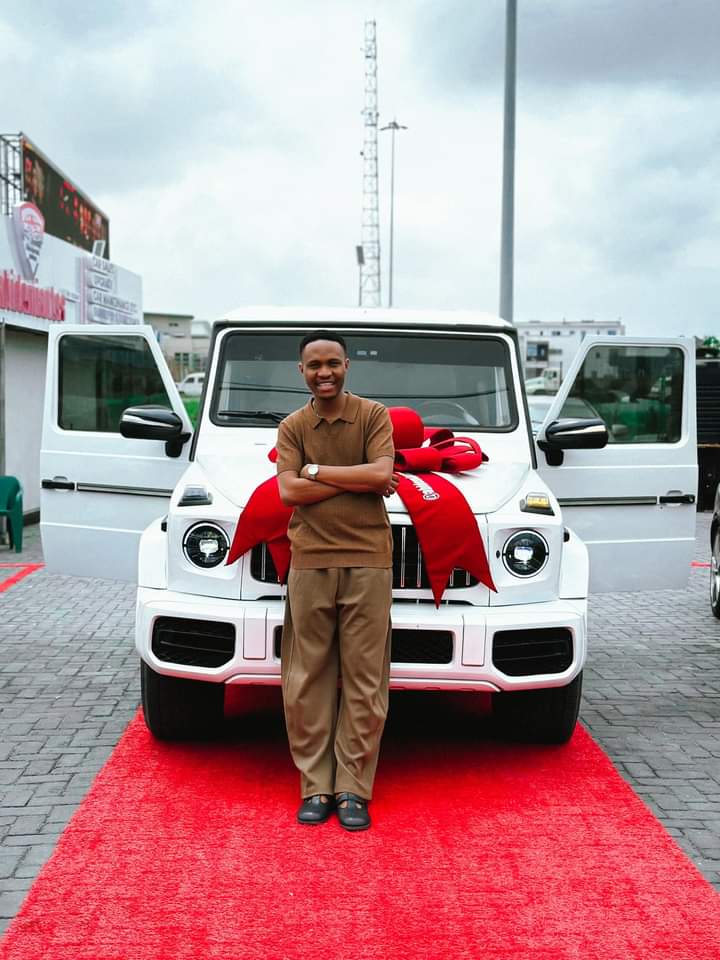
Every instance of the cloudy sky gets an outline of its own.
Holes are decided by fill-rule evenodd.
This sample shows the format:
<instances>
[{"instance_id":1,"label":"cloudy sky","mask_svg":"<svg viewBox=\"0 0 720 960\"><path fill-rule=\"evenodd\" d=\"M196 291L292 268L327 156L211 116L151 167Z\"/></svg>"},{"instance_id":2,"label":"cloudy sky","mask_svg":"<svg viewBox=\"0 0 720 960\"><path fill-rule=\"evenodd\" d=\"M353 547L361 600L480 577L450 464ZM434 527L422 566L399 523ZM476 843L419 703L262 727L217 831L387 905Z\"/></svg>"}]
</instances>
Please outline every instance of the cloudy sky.
<instances>
[{"instance_id":1,"label":"cloudy sky","mask_svg":"<svg viewBox=\"0 0 720 960\"><path fill-rule=\"evenodd\" d=\"M0 0L0 46L4 59L3 131L23 131L110 216L113 260L143 275L145 308L216 317L236 306L259 303L353 305L358 299L354 245L360 240L362 189L363 25L366 18L377 19L380 124L396 118L409 128L398 136L396 162L395 306L498 309L505 0L267 0L262 4L241 0L116 0L36 0L31 6ZM515 303L516 320L623 319L630 333L720 333L720 3L716 0L519 0ZM385 294L387 290L390 144L381 133L380 192Z\"/></svg>"}]
</instances>

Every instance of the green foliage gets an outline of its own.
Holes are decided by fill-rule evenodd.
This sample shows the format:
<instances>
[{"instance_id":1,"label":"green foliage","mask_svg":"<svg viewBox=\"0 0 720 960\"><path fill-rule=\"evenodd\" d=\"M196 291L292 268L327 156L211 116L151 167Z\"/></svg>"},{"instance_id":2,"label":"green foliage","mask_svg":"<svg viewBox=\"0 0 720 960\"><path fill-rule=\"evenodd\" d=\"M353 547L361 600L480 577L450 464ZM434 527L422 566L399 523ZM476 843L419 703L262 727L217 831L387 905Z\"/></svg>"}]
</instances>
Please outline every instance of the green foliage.
<instances>
[{"instance_id":1,"label":"green foliage","mask_svg":"<svg viewBox=\"0 0 720 960\"><path fill-rule=\"evenodd\" d=\"M199 412L200 398L198 397L194 397L182 396L183 403L190 418L193 428L197 428L197 421Z\"/></svg>"}]
</instances>

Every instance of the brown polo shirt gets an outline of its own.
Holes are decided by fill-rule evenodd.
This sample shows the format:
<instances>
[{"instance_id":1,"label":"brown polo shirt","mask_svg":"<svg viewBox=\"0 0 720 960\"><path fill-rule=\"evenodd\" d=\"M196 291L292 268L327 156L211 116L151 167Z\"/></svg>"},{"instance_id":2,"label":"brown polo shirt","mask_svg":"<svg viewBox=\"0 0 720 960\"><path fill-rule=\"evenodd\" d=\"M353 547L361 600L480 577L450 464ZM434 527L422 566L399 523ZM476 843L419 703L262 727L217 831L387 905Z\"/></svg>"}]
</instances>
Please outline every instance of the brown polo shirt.
<instances>
[{"instance_id":1,"label":"brown polo shirt","mask_svg":"<svg viewBox=\"0 0 720 960\"><path fill-rule=\"evenodd\" d=\"M292 549L291 566L298 569L320 569L330 567L361 567L388 568L392 566L392 539L390 526L382 495L347 492L314 504L295 506L288 531ZM331 422L317 415L311 402L289 416L279 425L277 445L277 472L292 471L298 473L305 464L314 463L336 466L351 466L373 462L384 456L394 457L391 420L386 409L382 404L347 393L343 412Z\"/></svg>"}]
</instances>

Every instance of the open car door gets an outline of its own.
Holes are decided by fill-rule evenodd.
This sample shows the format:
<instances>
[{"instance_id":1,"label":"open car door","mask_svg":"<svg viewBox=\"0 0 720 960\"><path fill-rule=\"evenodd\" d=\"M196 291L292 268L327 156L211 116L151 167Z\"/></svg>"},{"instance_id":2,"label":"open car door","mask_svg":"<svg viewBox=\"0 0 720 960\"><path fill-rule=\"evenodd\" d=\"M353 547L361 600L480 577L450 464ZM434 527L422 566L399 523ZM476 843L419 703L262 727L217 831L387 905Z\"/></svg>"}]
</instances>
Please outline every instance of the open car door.
<instances>
[{"instance_id":1,"label":"open car door","mask_svg":"<svg viewBox=\"0 0 720 960\"><path fill-rule=\"evenodd\" d=\"M193 430L151 326L121 325L97 327L71 324L50 328L49 338L41 456L41 532L45 562L50 572L136 581L139 535L154 520L166 513L171 494L187 464L190 443L184 442L177 456L168 455L164 440L127 439L118 432L121 415L127 407L152 404L171 408L182 420L188 439Z\"/></svg>"},{"instance_id":2,"label":"open car door","mask_svg":"<svg viewBox=\"0 0 720 960\"><path fill-rule=\"evenodd\" d=\"M536 443L542 448L549 424L563 418L601 418L606 424L610 442L602 449L537 450L539 471L559 500L567 526L585 542L590 552L590 592L683 588L687 580L695 544L697 469L694 342L684 339L591 338L584 341L538 433Z\"/></svg>"}]
</instances>

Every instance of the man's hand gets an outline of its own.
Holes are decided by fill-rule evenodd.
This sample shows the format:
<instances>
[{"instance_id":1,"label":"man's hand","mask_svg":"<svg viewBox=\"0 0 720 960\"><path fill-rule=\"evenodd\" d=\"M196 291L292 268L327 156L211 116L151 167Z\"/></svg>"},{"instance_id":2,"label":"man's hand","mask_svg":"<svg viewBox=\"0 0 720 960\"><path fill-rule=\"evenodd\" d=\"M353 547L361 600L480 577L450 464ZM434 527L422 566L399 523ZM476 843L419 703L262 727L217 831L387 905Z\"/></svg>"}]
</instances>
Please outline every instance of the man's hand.
<instances>
[{"instance_id":1,"label":"man's hand","mask_svg":"<svg viewBox=\"0 0 720 960\"><path fill-rule=\"evenodd\" d=\"M396 492L399 482L399 476L397 473L393 473L390 481L387 487L383 493L383 496L387 498L391 496Z\"/></svg>"}]
</instances>

